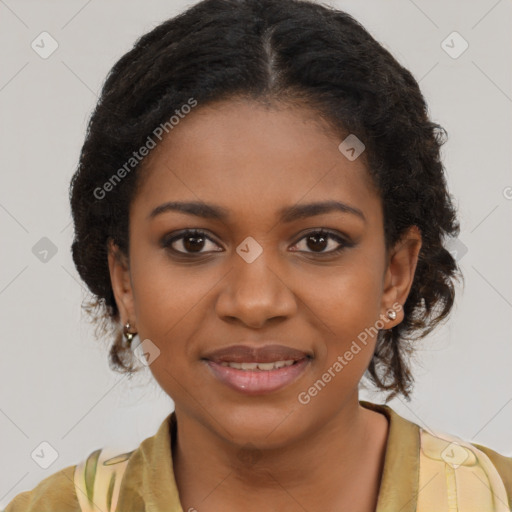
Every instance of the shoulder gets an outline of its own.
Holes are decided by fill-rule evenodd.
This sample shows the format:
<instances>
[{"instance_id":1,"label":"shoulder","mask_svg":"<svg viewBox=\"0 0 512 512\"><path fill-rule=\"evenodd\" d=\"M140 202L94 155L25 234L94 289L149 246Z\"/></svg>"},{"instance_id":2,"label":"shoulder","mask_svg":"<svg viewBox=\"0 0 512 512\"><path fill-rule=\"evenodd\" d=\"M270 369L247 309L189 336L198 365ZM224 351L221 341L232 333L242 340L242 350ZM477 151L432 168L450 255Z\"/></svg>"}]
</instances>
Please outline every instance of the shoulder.
<instances>
[{"instance_id":1,"label":"shoulder","mask_svg":"<svg viewBox=\"0 0 512 512\"><path fill-rule=\"evenodd\" d=\"M474 443L472 445L484 453L485 453L499 473L504 483L506 489L509 495L510 505L512 508L512 457L506 456L495 451L485 446Z\"/></svg>"},{"instance_id":2,"label":"shoulder","mask_svg":"<svg viewBox=\"0 0 512 512\"><path fill-rule=\"evenodd\" d=\"M467 441L447 432L425 428L399 414L387 405L362 402L364 406L384 413L390 422L386 459L390 489L388 493L392 497L398 494L406 499L412 493L416 498L415 510L423 512L437 510L476 510L490 512L512 512L512 457L503 455L488 447ZM400 486L400 494L396 489Z\"/></svg>"},{"instance_id":3,"label":"shoulder","mask_svg":"<svg viewBox=\"0 0 512 512\"><path fill-rule=\"evenodd\" d=\"M512 458L501 454L487 447L466 441L451 434L443 432L430 432L420 427L420 487L432 481L435 488L440 484L439 491L447 497L461 503L467 500L474 505L478 505L477 510L510 511L512 506ZM440 479L436 477L444 476Z\"/></svg>"},{"instance_id":4,"label":"shoulder","mask_svg":"<svg viewBox=\"0 0 512 512\"><path fill-rule=\"evenodd\" d=\"M133 451L119 454L108 448L94 450L78 464L66 467L47 477L31 490L20 493L12 500L2 512L87 512L95 510L115 510L122 478Z\"/></svg>"},{"instance_id":5,"label":"shoulder","mask_svg":"<svg viewBox=\"0 0 512 512\"><path fill-rule=\"evenodd\" d=\"M73 475L75 490L81 511L86 512L100 510L116 510L121 488L121 483L129 462L132 460L132 455L136 450L118 454L109 447L93 452L76 467Z\"/></svg>"},{"instance_id":6,"label":"shoulder","mask_svg":"<svg viewBox=\"0 0 512 512\"><path fill-rule=\"evenodd\" d=\"M122 453L112 446L107 446L92 452L77 464L65 468L47 477L31 490L17 495L2 512L87 512L99 510L115 510L117 505L122 510L134 510L143 509L144 494L153 496L157 489L160 493L163 486L168 492L166 503L175 498L171 456L171 431L176 434L176 419L174 413L170 413L162 422L156 434L145 439L135 449Z\"/></svg>"},{"instance_id":7,"label":"shoulder","mask_svg":"<svg viewBox=\"0 0 512 512\"><path fill-rule=\"evenodd\" d=\"M64 510L67 512L80 512L80 506L75 491L73 478L76 466L75 464L64 468L57 472L47 477L31 490L20 493L7 505L3 512L55 512L59 510Z\"/></svg>"}]
</instances>

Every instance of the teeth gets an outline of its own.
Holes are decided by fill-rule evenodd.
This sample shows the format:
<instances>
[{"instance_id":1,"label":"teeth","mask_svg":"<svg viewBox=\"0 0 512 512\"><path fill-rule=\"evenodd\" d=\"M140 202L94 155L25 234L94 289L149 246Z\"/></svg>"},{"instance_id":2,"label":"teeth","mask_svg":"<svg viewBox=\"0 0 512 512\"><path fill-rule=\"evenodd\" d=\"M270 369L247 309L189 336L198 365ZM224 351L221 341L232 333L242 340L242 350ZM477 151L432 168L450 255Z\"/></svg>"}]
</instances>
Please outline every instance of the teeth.
<instances>
[{"instance_id":1,"label":"teeth","mask_svg":"<svg viewBox=\"0 0 512 512\"><path fill-rule=\"evenodd\" d=\"M248 363L226 362L219 363L224 366L247 371L248 370L256 370L267 371L277 369L284 367L293 365L295 361L293 360L282 360L278 361L266 363L254 362Z\"/></svg>"}]
</instances>

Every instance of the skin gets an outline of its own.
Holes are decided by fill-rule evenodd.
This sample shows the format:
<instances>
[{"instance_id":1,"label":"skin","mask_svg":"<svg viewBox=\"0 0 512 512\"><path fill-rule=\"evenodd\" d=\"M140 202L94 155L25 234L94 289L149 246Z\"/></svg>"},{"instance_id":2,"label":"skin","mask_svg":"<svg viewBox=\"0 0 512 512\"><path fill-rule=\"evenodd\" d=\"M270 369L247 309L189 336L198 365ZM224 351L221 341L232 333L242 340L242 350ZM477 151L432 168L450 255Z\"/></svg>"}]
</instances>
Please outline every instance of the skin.
<instances>
[{"instance_id":1,"label":"skin","mask_svg":"<svg viewBox=\"0 0 512 512\"><path fill-rule=\"evenodd\" d=\"M158 383L174 401L178 424L177 446L173 450L173 465L183 510L193 507L200 512L224 510L266 511L343 510L354 512L375 510L386 448L388 421L382 414L363 408L358 401L358 385L373 355L376 339L370 336L360 352L306 405L297 400L346 351L361 332L374 325L395 304L405 304L413 279L422 239L418 229L413 225L400 242L386 254L381 199L370 181L363 156L351 162L337 149L341 140L307 107L274 105L269 108L247 100L232 100L194 109L149 156L145 165L146 177L130 208L130 261L111 243L109 257L111 280L122 323L130 322L142 341L148 339L161 351L149 367ZM215 378L201 359L209 351L239 343L264 344L270 341L309 352L314 355L303 374L285 388L266 395L248 396L230 388ZM285 223L279 220L278 211L285 206L328 200L342 201L363 211L366 221L353 214L334 211ZM230 212L226 222L169 210L148 220L150 211L168 201L200 201L221 206ZM196 247L183 238L166 249L159 244L165 236L188 228L201 229L211 239ZM323 249L305 236L316 229L328 230L354 243L337 254L328 253L341 245L329 237ZM235 250L250 235L263 249L261 256L248 264ZM386 330L404 320L401 307L395 320L386 321Z\"/></svg>"}]
</instances>

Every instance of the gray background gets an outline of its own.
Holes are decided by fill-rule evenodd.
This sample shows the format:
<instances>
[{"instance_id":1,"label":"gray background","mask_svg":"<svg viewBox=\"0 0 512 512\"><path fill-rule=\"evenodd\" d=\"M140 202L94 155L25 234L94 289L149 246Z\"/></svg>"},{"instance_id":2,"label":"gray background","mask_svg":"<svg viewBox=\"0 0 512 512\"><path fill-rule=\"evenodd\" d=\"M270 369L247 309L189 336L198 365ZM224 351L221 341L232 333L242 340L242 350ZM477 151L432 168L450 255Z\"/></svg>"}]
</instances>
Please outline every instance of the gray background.
<instances>
[{"instance_id":1,"label":"gray background","mask_svg":"<svg viewBox=\"0 0 512 512\"><path fill-rule=\"evenodd\" d=\"M0 507L4 506L18 493L31 488L47 476L68 465L75 464L99 446L132 449L153 433L172 408L172 401L155 385L149 371L132 381L109 370L107 363L107 341L96 341L80 302L86 296L70 255L72 229L67 192L83 140L86 123L107 72L120 56L130 49L136 38L193 2L161 0L86 0L0 0L0 126L1 162L0 213L1 231L0 300L1 324L0 391ZM512 273L510 269L512 235L512 2L508 0L452 1L371 0L328 2L354 15L417 78L429 104L431 117L446 128L450 138L442 150L451 193L455 196L462 226L458 244L466 285L448 322L421 344L415 365L416 385L411 403L396 399L390 404L398 413L425 427L450 433L512 456L512 387L511 362ZM42 59L30 46L43 30L49 32L60 46L48 59ZM46 440L59 454L47 469L42 469L30 456ZM441 45L456 30L470 45L457 59L449 56ZM32 249L45 236L58 251L42 262ZM381 402L380 395L362 391L360 397ZM462 42L452 37L446 41L457 51Z\"/></svg>"}]
</instances>

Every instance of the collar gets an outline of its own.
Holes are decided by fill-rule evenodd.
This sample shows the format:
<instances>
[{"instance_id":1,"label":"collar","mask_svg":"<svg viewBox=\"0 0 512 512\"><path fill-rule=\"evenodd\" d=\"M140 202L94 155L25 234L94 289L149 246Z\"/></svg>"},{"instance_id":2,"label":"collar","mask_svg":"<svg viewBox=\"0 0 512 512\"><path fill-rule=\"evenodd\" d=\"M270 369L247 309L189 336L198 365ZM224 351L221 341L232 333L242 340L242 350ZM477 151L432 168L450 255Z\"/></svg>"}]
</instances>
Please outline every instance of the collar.
<instances>
[{"instance_id":1,"label":"collar","mask_svg":"<svg viewBox=\"0 0 512 512\"><path fill-rule=\"evenodd\" d=\"M123 479L118 509L128 512L136 512L143 509L147 512L183 512L173 471L172 456L172 446L176 438L177 424L175 412L172 412L164 419L155 435L144 440L132 454ZM416 508L416 497L418 492L420 437L419 426L400 416L388 406L365 401L359 401L360 405L371 410L384 414L388 419L389 427L385 458L376 512L414 512Z\"/></svg>"},{"instance_id":2,"label":"collar","mask_svg":"<svg viewBox=\"0 0 512 512\"><path fill-rule=\"evenodd\" d=\"M420 438L420 431L419 426L402 417L387 405L376 404L365 401L359 401L360 405L371 410L384 414L389 422L389 426L384 465L376 512L416 512L419 475Z\"/></svg>"}]
</instances>

